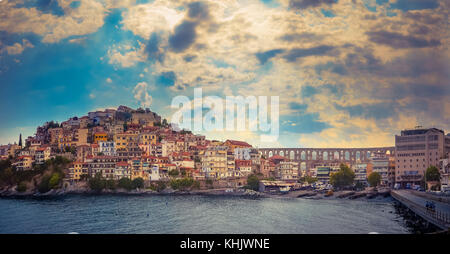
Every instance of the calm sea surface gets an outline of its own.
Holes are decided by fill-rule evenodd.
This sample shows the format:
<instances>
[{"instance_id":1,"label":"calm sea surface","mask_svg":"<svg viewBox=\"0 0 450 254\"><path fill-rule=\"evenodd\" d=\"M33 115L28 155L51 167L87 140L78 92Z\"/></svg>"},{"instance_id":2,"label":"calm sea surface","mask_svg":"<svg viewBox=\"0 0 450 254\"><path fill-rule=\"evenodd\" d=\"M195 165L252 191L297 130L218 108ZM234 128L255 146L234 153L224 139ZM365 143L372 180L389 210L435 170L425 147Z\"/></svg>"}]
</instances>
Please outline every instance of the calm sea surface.
<instances>
[{"instance_id":1,"label":"calm sea surface","mask_svg":"<svg viewBox=\"0 0 450 254\"><path fill-rule=\"evenodd\" d=\"M86 233L201 233L317 233L321 234L334 233L359 233L366 234L370 232L387 233L409 233L401 217L396 214L392 198L369 200L319 200L264 198L254 199L242 197L175 196L92 196L70 195L64 197L45 199L0 199L0 233L67 233L71 232Z\"/></svg>"}]
</instances>

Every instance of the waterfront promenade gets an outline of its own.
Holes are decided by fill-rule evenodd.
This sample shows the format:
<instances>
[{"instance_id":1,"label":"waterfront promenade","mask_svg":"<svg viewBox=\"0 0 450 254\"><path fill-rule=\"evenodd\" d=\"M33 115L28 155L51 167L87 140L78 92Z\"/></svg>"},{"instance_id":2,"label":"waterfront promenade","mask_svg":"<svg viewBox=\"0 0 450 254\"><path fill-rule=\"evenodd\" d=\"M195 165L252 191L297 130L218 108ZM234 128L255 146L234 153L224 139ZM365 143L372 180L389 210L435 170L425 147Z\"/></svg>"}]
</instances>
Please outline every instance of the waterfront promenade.
<instances>
[{"instance_id":1,"label":"waterfront promenade","mask_svg":"<svg viewBox=\"0 0 450 254\"><path fill-rule=\"evenodd\" d=\"M429 197L430 194L416 193L418 191L410 190L392 190L391 193L392 197L406 206L416 214L421 217L427 221L444 230L450 230L450 204L446 202L437 201L437 200ZM431 201L435 203L435 211L427 210L426 205L427 201Z\"/></svg>"}]
</instances>

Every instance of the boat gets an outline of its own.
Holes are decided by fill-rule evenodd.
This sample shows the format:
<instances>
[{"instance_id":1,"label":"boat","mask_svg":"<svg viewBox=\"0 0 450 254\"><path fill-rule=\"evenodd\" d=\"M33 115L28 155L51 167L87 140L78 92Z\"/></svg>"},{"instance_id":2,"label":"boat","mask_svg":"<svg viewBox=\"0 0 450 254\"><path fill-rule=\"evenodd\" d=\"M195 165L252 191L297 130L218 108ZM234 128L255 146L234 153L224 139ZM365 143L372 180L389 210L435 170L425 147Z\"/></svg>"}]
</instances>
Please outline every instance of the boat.
<instances>
[{"instance_id":1,"label":"boat","mask_svg":"<svg viewBox=\"0 0 450 254\"><path fill-rule=\"evenodd\" d=\"M282 194L285 194L289 192L290 191L290 187L288 186L284 187L280 187L279 189Z\"/></svg>"},{"instance_id":2,"label":"boat","mask_svg":"<svg viewBox=\"0 0 450 254\"><path fill-rule=\"evenodd\" d=\"M334 194L332 190L328 190L328 191L325 195L325 197L328 197L333 195Z\"/></svg>"}]
</instances>

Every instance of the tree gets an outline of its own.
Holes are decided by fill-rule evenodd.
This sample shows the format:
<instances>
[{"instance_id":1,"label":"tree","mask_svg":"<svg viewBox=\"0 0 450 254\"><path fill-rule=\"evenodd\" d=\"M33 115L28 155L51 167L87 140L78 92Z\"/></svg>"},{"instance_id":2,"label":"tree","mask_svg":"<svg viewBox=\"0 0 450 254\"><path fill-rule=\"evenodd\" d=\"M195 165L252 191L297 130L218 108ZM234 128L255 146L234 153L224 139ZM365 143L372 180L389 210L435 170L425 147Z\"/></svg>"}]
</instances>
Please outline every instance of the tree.
<instances>
[{"instance_id":1,"label":"tree","mask_svg":"<svg viewBox=\"0 0 450 254\"><path fill-rule=\"evenodd\" d=\"M191 187L194 183L194 180L191 178L184 178L182 179L174 179L170 181L170 185L172 189L177 190L186 190Z\"/></svg>"},{"instance_id":2,"label":"tree","mask_svg":"<svg viewBox=\"0 0 450 254\"><path fill-rule=\"evenodd\" d=\"M17 191L20 192L25 192L27 190L27 186L25 182L20 182L17 187Z\"/></svg>"},{"instance_id":3,"label":"tree","mask_svg":"<svg viewBox=\"0 0 450 254\"><path fill-rule=\"evenodd\" d=\"M152 189L158 192L160 192L164 190L165 188L166 190L166 183L162 181L159 181L155 184L153 184L149 187Z\"/></svg>"},{"instance_id":4,"label":"tree","mask_svg":"<svg viewBox=\"0 0 450 254\"><path fill-rule=\"evenodd\" d=\"M40 184L38 186L38 191L41 193L45 193L49 191L50 189L49 187L50 175L45 175L41 180Z\"/></svg>"},{"instance_id":5,"label":"tree","mask_svg":"<svg viewBox=\"0 0 450 254\"><path fill-rule=\"evenodd\" d=\"M134 189L139 188L143 188L144 186L144 181L143 179L139 177L140 178L137 178L132 181L132 185Z\"/></svg>"},{"instance_id":6,"label":"tree","mask_svg":"<svg viewBox=\"0 0 450 254\"><path fill-rule=\"evenodd\" d=\"M124 189L129 190L133 189L133 185L132 181L128 178L122 177L124 178L119 179L118 184L117 186Z\"/></svg>"},{"instance_id":7,"label":"tree","mask_svg":"<svg viewBox=\"0 0 450 254\"><path fill-rule=\"evenodd\" d=\"M175 169L170 171L169 171L168 175L169 173L169 176L178 176L179 175L179 171Z\"/></svg>"},{"instance_id":8,"label":"tree","mask_svg":"<svg viewBox=\"0 0 450 254\"><path fill-rule=\"evenodd\" d=\"M106 187L106 182L103 178L101 174L102 173L96 173L96 175L88 180L89 187L93 190L98 192L102 190Z\"/></svg>"},{"instance_id":9,"label":"tree","mask_svg":"<svg viewBox=\"0 0 450 254\"><path fill-rule=\"evenodd\" d=\"M306 183L311 184L317 181L318 179L314 177L308 176L306 176L301 178L300 177L299 182L303 183L304 182L308 182Z\"/></svg>"},{"instance_id":10,"label":"tree","mask_svg":"<svg viewBox=\"0 0 450 254\"><path fill-rule=\"evenodd\" d=\"M115 180L109 179L110 180L106 180L105 183L105 188L112 190L115 190L117 186L117 184Z\"/></svg>"},{"instance_id":11,"label":"tree","mask_svg":"<svg viewBox=\"0 0 450 254\"><path fill-rule=\"evenodd\" d=\"M379 185L381 181L381 175L377 172L372 172L368 177L368 182L371 187L375 187Z\"/></svg>"},{"instance_id":12,"label":"tree","mask_svg":"<svg viewBox=\"0 0 450 254\"><path fill-rule=\"evenodd\" d=\"M332 174L330 178L330 184L331 184L336 188L343 188L352 185L354 180L355 176L354 172L346 165L341 163L339 172Z\"/></svg>"},{"instance_id":13,"label":"tree","mask_svg":"<svg viewBox=\"0 0 450 254\"><path fill-rule=\"evenodd\" d=\"M427 168L425 176L427 178L425 178L427 182L432 181L440 181L440 174L438 169L434 166L431 166Z\"/></svg>"},{"instance_id":14,"label":"tree","mask_svg":"<svg viewBox=\"0 0 450 254\"><path fill-rule=\"evenodd\" d=\"M249 175L247 179L247 184L248 188L256 191L259 189L259 180L257 176L255 175Z\"/></svg>"},{"instance_id":15,"label":"tree","mask_svg":"<svg viewBox=\"0 0 450 254\"><path fill-rule=\"evenodd\" d=\"M58 186L61 180L61 177L59 173L53 173L50 178L48 184L48 189L52 189Z\"/></svg>"}]
</instances>

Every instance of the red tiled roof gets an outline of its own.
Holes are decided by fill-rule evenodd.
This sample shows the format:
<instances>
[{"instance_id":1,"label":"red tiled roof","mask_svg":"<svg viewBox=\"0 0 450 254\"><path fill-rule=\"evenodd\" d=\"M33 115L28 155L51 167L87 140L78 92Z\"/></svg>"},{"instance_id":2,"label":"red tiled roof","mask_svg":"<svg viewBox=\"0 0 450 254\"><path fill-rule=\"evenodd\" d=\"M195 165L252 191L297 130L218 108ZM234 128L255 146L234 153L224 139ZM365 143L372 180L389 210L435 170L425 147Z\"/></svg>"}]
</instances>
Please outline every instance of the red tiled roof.
<instances>
[{"instance_id":1,"label":"red tiled roof","mask_svg":"<svg viewBox=\"0 0 450 254\"><path fill-rule=\"evenodd\" d=\"M228 142L232 144L233 145L242 146L251 147L251 145L246 142L242 141L232 140L228 140L225 142Z\"/></svg>"},{"instance_id":2,"label":"red tiled roof","mask_svg":"<svg viewBox=\"0 0 450 254\"><path fill-rule=\"evenodd\" d=\"M279 155L275 155L271 157L270 156L269 160L285 160L288 158Z\"/></svg>"}]
</instances>

